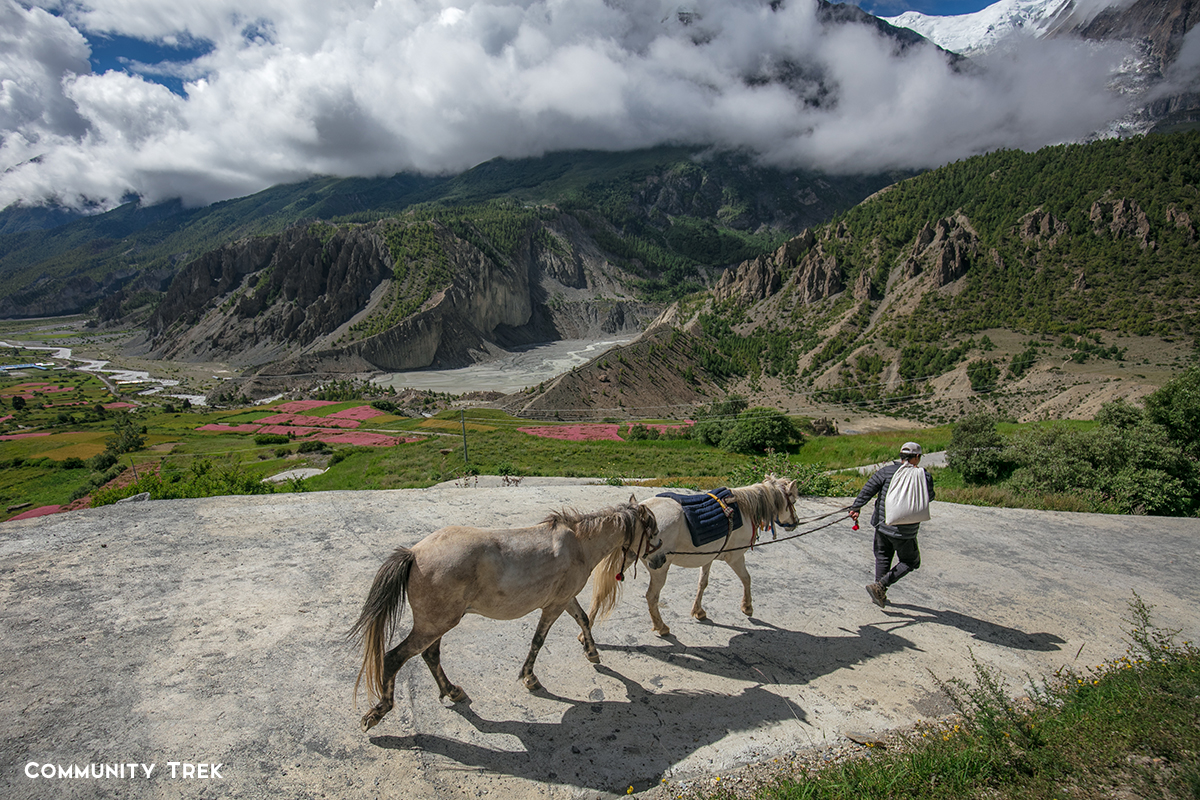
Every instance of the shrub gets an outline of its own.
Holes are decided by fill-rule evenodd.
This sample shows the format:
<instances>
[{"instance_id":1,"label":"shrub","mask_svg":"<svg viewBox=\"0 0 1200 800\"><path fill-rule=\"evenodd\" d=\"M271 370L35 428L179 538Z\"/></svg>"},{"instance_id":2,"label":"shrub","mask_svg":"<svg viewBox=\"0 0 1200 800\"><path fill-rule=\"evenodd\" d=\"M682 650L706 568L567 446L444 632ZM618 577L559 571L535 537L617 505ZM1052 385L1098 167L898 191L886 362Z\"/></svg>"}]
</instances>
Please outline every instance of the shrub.
<instances>
[{"instance_id":1,"label":"shrub","mask_svg":"<svg viewBox=\"0 0 1200 800\"><path fill-rule=\"evenodd\" d=\"M754 407L741 412L731 427L725 430L720 440L720 447L730 452L741 453L764 453L770 450L784 450L794 443L803 443L804 435L791 419L778 410L765 407Z\"/></svg>"},{"instance_id":2,"label":"shrub","mask_svg":"<svg viewBox=\"0 0 1200 800\"><path fill-rule=\"evenodd\" d=\"M1171 440L1181 446L1193 459L1200 459L1200 367L1191 367L1146 398L1145 407L1147 419L1165 428Z\"/></svg>"},{"instance_id":3,"label":"shrub","mask_svg":"<svg viewBox=\"0 0 1200 800\"><path fill-rule=\"evenodd\" d=\"M86 465L82 458L72 456L62 460L59 465L61 469L83 469Z\"/></svg>"},{"instance_id":4,"label":"shrub","mask_svg":"<svg viewBox=\"0 0 1200 800\"><path fill-rule=\"evenodd\" d=\"M133 419L129 415L121 414L115 420L113 426L114 435L106 438L106 451L116 455L143 449L145 441L143 434L144 428L140 429L134 425Z\"/></svg>"},{"instance_id":5,"label":"shrub","mask_svg":"<svg viewBox=\"0 0 1200 800\"><path fill-rule=\"evenodd\" d=\"M643 424L639 423L630 426L624 437L628 441L647 440L655 440L660 438L660 433L657 429L648 427Z\"/></svg>"},{"instance_id":6,"label":"shrub","mask_svg":"<svg viewBox=\"0 0 1200 800\"><path fill-rule=\"evenodd\" d=\"M1004 443L996 427L996 418L989 414L978 412L963 417L954 426L950 444L947 449L947 465L961 474L966 483L976 485L991 483L999 479L1006 466L1002 456Z\"/></svg>"},{"instance_id":7,"label":"shrub","mask_svg":"<svg viewBox=\"0 0 1200 800\"><path fill-rule=\"evenodd\" d=\"M262 481L247 471L243 465L233 462L215 464L207 459L196 459L186 473L177 473L167 476L156 474L148 475L127 486L97 491L93 496L92 507L112 504L118 500L148 491L153 500L270 493L275 491L274 487Z\"/></svg>"},{"instance_id":8,"label":"shrub","mask_svg":"<svg viewBox=\"0 0 1200 800\"><path fill-rule=\"evenodd\" d=\"M792 463L786 453L770 450L765 455L753 458L747 462L736 466L726 474L732 486L742 486L760 482L768 475L796 480L800 495L825 497L838 494L838 485L828 473L824 463L804 464Z\"/></svg>"},{"instance_id":9,"label":"shrub","mask_svg":"<svg viewBox=\"0 0 1200 800\"><path fill-rule=\"evenodd\" d=\"M968 363L966 370L972 390L976 392L986 392L994 389L999 379L999 370L991 360L979 360Z\"/></svg>"},{"instance_id":10,"label":"shrub","mask_svg":"<svg viewBox=\"0 0 1200 800\"><path fill-rule=\"evenodd\" d=\"M1102 502L1113 504L1120 513L1140 513L1178 516L1193 514L1200 503L1200 473L1195 462L1169 437L1165 427L1144 421L1131 428L1123 429L1113 425L1101 425L1089 431L1073 430L1058 424L1020 433L1005 448L1004 457L1017 466L1009 485L1018 492L1096 494Z\"/></svg>"},{"instance_id":11,"label":"shrub","mask_svg":"<svg viewBox=\"0 0 1200 800\"><path fill-rule=\"evenodd\" d=\"M1128 403L1124 398L1104 404L1094 419L1098 424L1111 426L1121 429L1133 428L1143 421L1144 417L1142 410Z\"/></svg>"},{"instance_id":12,"label":"shrub","mask_svg":"<svg viewBox=\"0 0 1200 800\"><path fill-rule=\"evenodd\" d=\"M290 441L286 435L280 434L261 434L255 434L254 441L256 445L267 445L288 444Z\"/></svg>"},{"instance_id":13,"label":"shrub","mask_svg":"<svg viewBox=\"0 0 1200 800\"><path fill-rule=\"evenodd\" d=\"M117 456L110 452L106 451L88 459L87 465L92 469L99 472L103 472L117 463Z\"/></svg>"},{"instance_id":14,"label":"shrub","mask_svg":"<svg viewBox=\"0 0 1200 800\"><path fill-rule=\"evenodd\" d=\"M316 440L307 440L300 443L296 451L303 454L308 453L329 452L330 449L326 443Z\"/></svg>"}]
</instances>

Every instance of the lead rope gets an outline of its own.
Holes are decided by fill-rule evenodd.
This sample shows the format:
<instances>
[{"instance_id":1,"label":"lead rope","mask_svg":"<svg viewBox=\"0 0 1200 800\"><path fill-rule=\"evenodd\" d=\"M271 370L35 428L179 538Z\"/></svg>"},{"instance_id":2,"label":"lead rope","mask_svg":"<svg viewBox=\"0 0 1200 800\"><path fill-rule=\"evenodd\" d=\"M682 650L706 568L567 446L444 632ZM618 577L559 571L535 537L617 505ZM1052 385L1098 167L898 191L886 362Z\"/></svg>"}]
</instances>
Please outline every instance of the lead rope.
<instances>
[{"instance_id":1,"label":"lead rope","mask_svg":"<svg viewBox=\"0 0 1200 800\"><path fill-rule=\"evenodd\" d=\"M782 538L775 538L770 542L761 542L758 546L765 546L769 544L780 543L805 536L832 526L837 523L850 518L848 514L818 527ZM751 549L755 546L753 540L750 545L735 547L724 547L716 551L668 551L667 555L711 555L715 556L728 552ZM816 521L850 510L850 505L829 513L809 518L806 522Z\"/></svg>"}]
</instances>

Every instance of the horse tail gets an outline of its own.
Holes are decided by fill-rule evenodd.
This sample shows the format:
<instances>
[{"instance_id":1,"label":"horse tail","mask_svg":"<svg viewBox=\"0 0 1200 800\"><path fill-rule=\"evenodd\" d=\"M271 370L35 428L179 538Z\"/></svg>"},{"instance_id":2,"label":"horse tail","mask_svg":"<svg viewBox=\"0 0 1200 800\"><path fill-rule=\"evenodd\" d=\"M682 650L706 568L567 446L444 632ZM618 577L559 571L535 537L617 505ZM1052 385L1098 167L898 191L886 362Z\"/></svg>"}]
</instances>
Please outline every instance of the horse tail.
<instances>
[{"instance_id":1,"label":"horse tail","mask_svg":"<svg viewBox=\"0 0 1200 800\"><path fill-rule=\"evenodd\" d=\"M360 684L365 683L369 697L382 697L385 650L402 615L411 568L415 558L413 551L399 546L379 568L360 615L347 634L348 639L361 645L363 652L363 661L354 688L355 704Z\"/></svg>"},{"instance_id":2,"label":"horse tail","mask_svg":"<svg viewBox=\"0 0 1200 800\"><path fill-rule=\"evenodd\" d=\"M621 547L617 547L594 568L591 575L593 590L588 615L590 622L593 627L608 616L618 601L622 584L615 578L624 568L625 550Z\"/></svg>"}]
</instances>

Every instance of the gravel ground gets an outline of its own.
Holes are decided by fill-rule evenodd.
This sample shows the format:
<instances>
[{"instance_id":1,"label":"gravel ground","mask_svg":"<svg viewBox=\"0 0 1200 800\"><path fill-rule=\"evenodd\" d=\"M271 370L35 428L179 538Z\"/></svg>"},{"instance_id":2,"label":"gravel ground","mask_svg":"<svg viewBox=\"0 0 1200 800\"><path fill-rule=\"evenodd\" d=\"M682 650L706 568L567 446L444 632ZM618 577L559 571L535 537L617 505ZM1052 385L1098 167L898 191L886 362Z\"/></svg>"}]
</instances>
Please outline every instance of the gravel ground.
<instances>
[{"instance_id":1,"label":"gravel ground","mask_svg":"<svg viewBox=\"0 0 1200 800\"><path fill-rule=\"evenodd\" d=\"M921 527L922 567L891 590L888 609L872 606L862 586L870 579L870 533L843 525L751 552L755 615L740 614L741 585L723 565L715 565L705 599L709 622L689 619L697 570L672 570L663 593L663 613L673 635L663 640L648 631L644 568L626 576L624 598L596 633L602 664L587 663L566 616L553 626L537 662L543 691L529 693L516 681L537 617L501 622L469 615L444 638L441 655L446 672L470 694L470 703L443 704L423 663L405 664L397 683L397 709L368 734L361 733L351 695L360 659L344 638L380 562L396 545L411 544L447 523L503 527L534 524L555 508L592 510L651 493L644 488L521 483L518 487L459 486L379 492L329 492L133 503L0 524L0 798L260 798L612 798L633 789L654 798L678 797L719 784L747 790L775 775L869 752L849 738L883 738L951 712L932 676L970 678L972 656L1020 690L1027 675L1045 675L1062 665L1090 666L1124 652L1123 619L1132 590L1155 607L1155 621L1196 641L1200 521L988 509L934 502L932 520ZM157 764L152 778L44 778L39 770L50 765ZM219 778L172 778L169 763L221 764ZM800 514L814 516L846 505L846 499L808 499Z\"/></svg>"}]
</instances>

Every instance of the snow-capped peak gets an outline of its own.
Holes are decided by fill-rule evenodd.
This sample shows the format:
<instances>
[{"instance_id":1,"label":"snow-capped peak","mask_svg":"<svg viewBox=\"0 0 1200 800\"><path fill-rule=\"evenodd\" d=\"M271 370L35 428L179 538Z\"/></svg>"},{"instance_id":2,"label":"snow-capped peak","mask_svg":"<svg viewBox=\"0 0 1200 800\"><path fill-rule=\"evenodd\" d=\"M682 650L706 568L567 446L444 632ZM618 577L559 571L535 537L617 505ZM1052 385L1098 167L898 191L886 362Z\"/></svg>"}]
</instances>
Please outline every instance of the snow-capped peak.
<instances>
[{"instance_id":1,"label":"snow-capped peak","mask_svg":"<svg viewBox=\"0 0 1200 800\"><path fill-rule=\"evenodd\" d=\"M914 11L882 19L895 26L911 29L943 48L961 54L969 54L989 49L1007 37L1021 34L1035 36L1042 35L1054 17L1070 0L1001 0L975 13L952 16L930 16Z\"/></svg>"}]
</instances>

